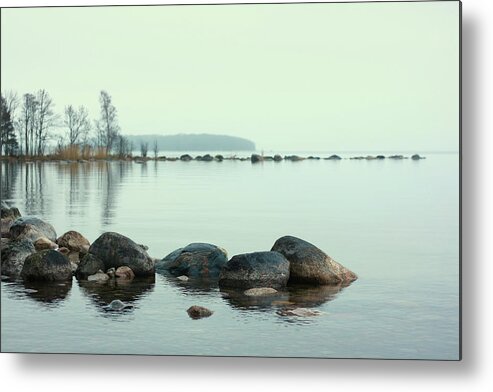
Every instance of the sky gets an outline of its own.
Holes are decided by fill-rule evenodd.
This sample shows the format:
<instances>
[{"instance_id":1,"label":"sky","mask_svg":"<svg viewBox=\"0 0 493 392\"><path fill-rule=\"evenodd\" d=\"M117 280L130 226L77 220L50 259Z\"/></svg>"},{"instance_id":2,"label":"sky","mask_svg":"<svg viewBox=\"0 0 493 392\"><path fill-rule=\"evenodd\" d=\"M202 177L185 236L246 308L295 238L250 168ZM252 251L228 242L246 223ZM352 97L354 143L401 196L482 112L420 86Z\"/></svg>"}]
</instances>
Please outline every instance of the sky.
<instances>
[{"instance_id":1,"label":"sky","mask_svg":"<svg viewBox=\"0 0 493 392\"><path fill-rule=\"evenodd\" d=\"M86 105L93 120L99 116L99 92L104 89L109 92L118 111L119 121L123 134L213 133L245 137L255 142L258 150L353 151L459 151L459 3L454 1L439 2L181 6L1 9L1 91L14 90L20 95L43 88L54 98L56 111L61 113L66 105Z\"/></svg>"}]
</instances>

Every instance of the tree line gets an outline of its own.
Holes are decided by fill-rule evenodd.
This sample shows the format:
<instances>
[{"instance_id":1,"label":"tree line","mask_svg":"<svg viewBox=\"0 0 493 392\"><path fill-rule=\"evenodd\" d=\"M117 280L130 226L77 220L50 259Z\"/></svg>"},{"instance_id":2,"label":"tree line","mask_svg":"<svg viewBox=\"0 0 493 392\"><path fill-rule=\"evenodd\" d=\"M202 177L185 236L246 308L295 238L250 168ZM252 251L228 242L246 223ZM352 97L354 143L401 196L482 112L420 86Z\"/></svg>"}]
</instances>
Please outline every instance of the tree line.
<instances>
[{"instance_id":1,"label":"tree line","mask_svg":"<svg viewBox=\"0 0 493 392\"><path fill-rule=\"evenodd\" d=\"M87 108L82 105L78 106L70 105L66 106L61 114L55 112L55 105L53 100L46 90L42 89L34 93L27 93L20 96L14 91L2 92L0 106L0 153L6 156L17 157L40 157L50 154L63 158L97 157L104 158L112 155L122 158L131 155L133 147L131 142L121 134L118 121L117 110L113 104L110 94L104 90L100 91L99 100L100 111L99 118L91 122Z\"/></svg>"}]
</instances>

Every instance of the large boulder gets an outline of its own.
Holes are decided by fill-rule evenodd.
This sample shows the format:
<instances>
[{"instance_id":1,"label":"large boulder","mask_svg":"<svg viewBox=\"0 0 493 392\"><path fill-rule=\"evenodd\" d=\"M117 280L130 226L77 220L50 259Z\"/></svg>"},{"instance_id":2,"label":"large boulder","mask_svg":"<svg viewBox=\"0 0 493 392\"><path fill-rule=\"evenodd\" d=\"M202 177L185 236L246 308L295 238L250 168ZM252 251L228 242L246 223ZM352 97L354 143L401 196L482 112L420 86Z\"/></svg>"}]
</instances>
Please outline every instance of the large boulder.
<instances>
[{"instance_id":1,"label":"large boulder","mask_svg":"<svg viewBox=\"0 0 493 392\"><path fill-rule=\"evenodd\" d=\"M223 267L228 261L227 254L225 250L213 244L201 243L193 243L174 251L158 262L156 264L156 270L167 271L174 276L180 276L184 275L193 278L204 278L217 279Z\"/></svg>"},{"instance_id":2,"label":"large boulder","mask_svg":"<svg viewBox=\"0 0 493 392\"><path fill-rule=\"evenodd\" d=\"M78 264L75 273L77 279L81 279L85 280L91 275L95 274L100 270L105 270L105 266L103 261L98 257L94 255L89 253L82 258Z\"/></svg>"},{"instance_id":3,"label":"large boulder","mask_svg":"<svg viewBox=\"0 0 493 392\"><path fill-rule=\"evenodd\" d=\"M271 250L282 254L289 260L290 266L290 282L297 283L320 284L341 284L350 283L358 278L354 273L335 261L320 249L308 242L293 236L284 236L276 241Z\"/></svg>"},{"instance_id":4,"label":"large boulder","mask_svg":"<svg viewBox=\"0 0 493 392\"><path fill-rule=\"evenodd\" d=\"M106 232L93 242L89 249L89 253L95 255L103 261L104 265L104 270L111 268L117 268L121 266L129 266L136 276L145 276L154 275L155 268L154 261L147 253L141 245L139 245L127 237L114 232Z\"/></svg>"},{"instance_id":5,"label":"large boulder","mask_svg":"<svg viewBox=\"0 0 493 392\"><path fill-rule=\"evenodd\" d=\"M70 262L66 256L55 250L43 250L43 251L32 254L25 259L21 274L22 278L27 281L33 280L34 281L59 281L70 280L72 277L72 267Z\"/></svg>"},{"instance_id":6,"label":"large boulder","mask_svg":"<svg viewBox=\"0 0 493 392\"><path fill-rule=\"evenodd\" d=\"M9 219L14 220L20 217L21 217L21 215L18 209L19 208L9 206L5 201L1 201L0 211L1 211L0 215L1 219Z\"/></svg>"},{"instance_id":7,"label":"large boulder","mask_svg":"<svg viewBox=\"0 0 493 392\"><path fill-rule=\"evenodd\" d=\"M50 224L36 217L32 216L28 216L24 217L21 217L15 220L12 224L10 228L10 237L13 239L21 238L25 238L30 240L34 242L40 238L45 237L51 241L55 242L57 236L54 227Z\"/></svg>"},{"instance_id":8,"label":"large boulder","mask_svg":"<svg viewBox=\"0 0 493 392\"><path fill-rule=\"evenodd\" d=\"M1 247L1 273L4 275L15 277L19 276L22 270L26 258L35 252L35 248L32 242L26 239L10 241Z\"/></svg>"},{"instance_id":9,"label":"large boulder","mask_svg":"<svg viewBox=\"0 0 493 392\"><path fill-rule=\"evenodd\" d=\"M72 252L82 252L86 251L90 246L89 242L83 235L76 231L68 231L56 240L56 242L60 247L64 247L68 249Z\"/></svg>"},{"instance_id":10,"label":"large boulder","mask_svg":"<svg viewBox=\"0 0 493 392\"><path fill-rule=\"evenodd\" d=\"M289 277L289 262L281 253L269 251L271 252L257 252L233 256L223 268L220 275L219 284L222 287L246 288L265 287L279 288L287 285Z\"/></svg>"}]
</instances>

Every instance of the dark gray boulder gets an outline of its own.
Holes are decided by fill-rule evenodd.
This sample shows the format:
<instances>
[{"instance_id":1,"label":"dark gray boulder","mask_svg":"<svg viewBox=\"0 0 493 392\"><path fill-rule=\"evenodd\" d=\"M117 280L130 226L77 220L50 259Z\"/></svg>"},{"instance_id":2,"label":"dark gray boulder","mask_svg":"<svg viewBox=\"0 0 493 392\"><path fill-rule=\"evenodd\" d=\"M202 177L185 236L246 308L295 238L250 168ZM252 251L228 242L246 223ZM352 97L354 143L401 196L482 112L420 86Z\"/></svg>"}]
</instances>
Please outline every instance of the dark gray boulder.
<instances>
[{"instance_id":1,"label":"dark gray boulder","mask_svg":"<svg viewBox=\"0 0 493 392\"><path fill-rule=\"evenodd\" d=\"M192 243L183 248L177 249L155 264L157 271L167 271L174 276L180 276L184 275L190 278L200 278L217 279L223 267L228 261L227 254L225 250L213 244L201 243Z\"/></svg>"},{"instance_id":2,"label":"dark gray boulder","mask_svg":"<svg viewBox=\"0 0 493 392\"><path fill-rule=\"evenodd\" d=\"M20 237L29 239L34 242L38 239L44 237L48 238L51 241L55 242L57 237L54 227L50 224L36 217L32 216L28 216L24 217L21 217L15 220L12 224L9 231L11 239L16 239Z\"/></svg>"},{"instance_id":3,"label":"dark gray boulder","mask_svg":"<svg viewBox=\"0 0 493 392\"><path fill-rule=\"evenodd\" d=\"M271 250L283 254L290 263L290 283L327 284L347 284L357 279L357 277L354 273L335 261L320 249L308 242L293 236L284 236L276 241Z\"/></svg>"},{"instance_id":4,"label":"dark gray boulder","mask_svg":"<svg viewBox=\"0 0 493 392\"><path fill-rule=\"evenodd\" d=\"M206 154L202 157L202 161L210 162L214 160L214 159L210 154Z\"/></svg>"},{"instance_id":5,"label":"dark gray boulder","mask_svg":"<svg viewBox=\"0 0 493 392\"><path fill-rule=\"evenodd\" d=\"M289 262L281 253L269 251L271 252L258 252L236 255L231 258L222 270L220 275L219 284L222 287L246 288L265 287L279 288L287 285L289 277Z\"/></svg>"},{"instance_id":6,"label":"dark gray boulder","mask_svg":"<svg viewBox=\"0 0 493 392\"><path fill-rule=\"evenodd\" d=\"M10 241L1 247L1 274L13 277L19 276L22 270L26 258L35 252L35 248L32 242L26 239Z\"/></svg>"},{"instance_id":7,"label":"dark gray boulder","mask_svg":"<svg viewBox=\"0 0 493 392\"><path fill-rule=\"evenodd\" d=\"M89 249L89 253L99 257L104 263L104 271L110 268L117 268L121 266L129 266L136 276L145 276L154 275L155 268L154 261L142 247L127 237L114 232L106 232L93 242Z\"/></svg>"},{"instance_id":8,"label":"dark gray boulder","mask_svg":"<svg viewBox=\"0 0 493 392\"><path fill-rule=\"evenodd\" d=\"M424 159L426 158L422 157L418 154L415 154L411 156L412 161L413 160L417 160Z\"/></svg>"},{"instance_id":9,"label":"dark gray boulder","mask_svg":"<svg viewBox=\"0 0 493 392\"><path fill-rule=\"evenodd\" d=\"M397 160L404 159L404 156L402 155L393 155L389 156L389 159L395 159Z\"/></svg>"},{"instance_id":10,"label":"dark gray boulder","mask_svg":"<svg viewBox=\"0 0 493 392\"><path fill-rule=\"evenodd\" d=\"M283 160L282 156L278 154L274 155L273 159L275 162L279 162Z\"/></svg>"},{"instance_id":11,"label":"dark gray boulder","mask_svg":"<svg viewBox=\"0 0 493 392\"><path fill-rule=\"evenodd\" d=\"M222 162L224 159L223 155L219 154L215 155L214 159L219 162Z\"/></svg>"},{"instance_id":12,"label":"dark gray boulder","mask_svg":"<svg viewBox=\"0 0 493 392\"><path fill-rule=\"evenodd\" d=\"M26 258L21 272L21 277L27 281L59 281L70 280L72 277L72 267L70 262L66 256L55 250L45 250L38 252L31 255Z\"/></svg>"},{"instance_id":13,"label":"dark gray boulder","mask_svg":"<svg viewBox=\"0 0 493 392\"><path fill-rule=\"evenodd\" d=\"M198 319L211 316L214 312L204 307L203 307L195 305L187 309L187 312L190 318L194 319Z\"/></svg>"},{"instance_id":14,"label":"dark gray boulder","mask_svg":"<svg viewBox=\"0 0 493 392\"><path fill-rule=\"evenodd\" d=\"M186 162L193 160L193 158L188 154L184 154L180 156L180 160L183 161L188 161Z\"/></svg>"},{"instance_id":15,"label":"dark gray boulder","mask_svg":"<svg viewBox=\"0 0 493 392\"><path fill-rule=\"evenodd\" d=\"M261 155L257 154L252 154L250 159L251 161L251 163L257 163L262 161L263 159L263 157Z\"/></svg>"},{"instance_id":16,"label":"dark gray boulder","mask_svg":"<svg viewBox=\"0 0 493 392\"><path fill-rule=\"evenodd\" d=\"M338 155L334 154L326 158L323 159L327 160L339 160L343 159Z\"/></svg>"},{"instance_id":17,"label":"dark gray boulder","mask_svg":"<svg viewBox=\"0 0 493 392\"><path fill-rule=\"evenodd\" d=\"M77 266L75 273L77 279L86 280L90 276L96 274L100 270L105 270L105 265L101 259L94 255L89 253L84 256L80 261Z\"/></svg>"}]
</instances>

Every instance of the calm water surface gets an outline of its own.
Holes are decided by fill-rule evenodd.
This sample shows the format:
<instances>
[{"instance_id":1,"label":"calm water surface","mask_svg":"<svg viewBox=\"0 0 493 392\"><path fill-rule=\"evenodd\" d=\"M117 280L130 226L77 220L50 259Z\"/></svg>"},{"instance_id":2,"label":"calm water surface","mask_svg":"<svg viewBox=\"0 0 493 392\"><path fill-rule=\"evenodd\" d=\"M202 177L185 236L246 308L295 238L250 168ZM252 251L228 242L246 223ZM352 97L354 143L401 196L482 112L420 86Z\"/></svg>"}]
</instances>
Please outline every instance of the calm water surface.
<instances>
[{"instance_id":1,"label":"calm water surface","mask_svg":"<svg viewBox=\"0 0 493 392\"><path fill-rule=\"evenodd\" d=\"M18 206L23 215L36 215L52 223L60 235L69 230L81 231L92 243L104 231L116 231L148 246L150 256L159 258L192 242L209 242L224 247L230 255L261 250L270 250L276 239L284 235L295 235L313 243L359 275L359 280L340 291L332 287L307 288L292 287L270 300L249 301L235 293L220 292L217 287L197 286L158 274L152 279L137 279L130 284L116 287L74 281L68 284L37 285L1 280L1 315L2 351L192 355L221 355L457 359L459 352L459 154L426 154L427 160L340 161L266 162L254 165L249 162L119 162L2 164L2 198ZM278 314L288 304L320 310L321 314L315 317L291 317ZM191 320L185 310L192 305L202 305L214 311L213 317ZM134 307L121 313L106 312L105 306L118 297Z\"/></svg>"}]
</instances>

